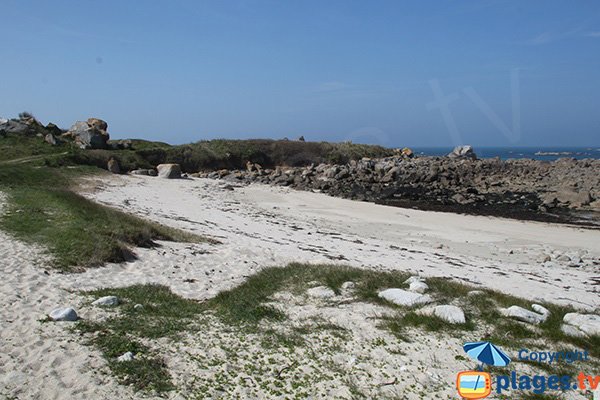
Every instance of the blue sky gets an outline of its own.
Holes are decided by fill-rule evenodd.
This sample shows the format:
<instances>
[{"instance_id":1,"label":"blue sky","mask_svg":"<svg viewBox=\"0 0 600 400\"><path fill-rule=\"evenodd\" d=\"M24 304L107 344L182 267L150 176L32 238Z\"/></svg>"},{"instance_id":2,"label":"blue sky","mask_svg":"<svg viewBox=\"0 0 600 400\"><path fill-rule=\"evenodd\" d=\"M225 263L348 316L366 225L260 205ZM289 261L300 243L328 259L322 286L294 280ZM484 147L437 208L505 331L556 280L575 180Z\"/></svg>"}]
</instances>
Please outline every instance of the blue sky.
<instances>
[{"instance_id":1,"label":"blue sky","mask_svg":"<svg viewBox=\"0 0 600 400\"><path fill-rule=\"evenodd\" d=\"M171 1L39 1L3 0L0 30L0 116L11 117L24 110L32 111L42 122L52 121L64 127L93 115L106 120L113 138L138 137L181 143L211 138L290 137L306 136L307 140L349 140L393 146L448 146L465 143L477 146L599 146L600 140L600 1L352 1L348 0L228 1L175 0Z\"/></svg>"}]
</instances>

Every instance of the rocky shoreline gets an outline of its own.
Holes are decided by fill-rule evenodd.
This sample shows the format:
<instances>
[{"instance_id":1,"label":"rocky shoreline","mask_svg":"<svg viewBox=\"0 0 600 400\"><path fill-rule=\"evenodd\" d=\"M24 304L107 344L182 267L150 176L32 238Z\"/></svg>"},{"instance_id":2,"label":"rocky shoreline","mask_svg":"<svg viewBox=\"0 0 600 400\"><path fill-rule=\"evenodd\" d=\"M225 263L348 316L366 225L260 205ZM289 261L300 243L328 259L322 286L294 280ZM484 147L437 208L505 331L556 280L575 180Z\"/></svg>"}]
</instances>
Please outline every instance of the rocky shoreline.
<instances>
[{"instance_id":1,"label":"rocky shoreline","mask_svg":"<svg viewBox=\"0 0 600 400\"><path fill-rule=\"evenodd\" d=\"M226 180L248 184L256 182L266 184L288 186L295 189L322 192L333 196L409 208L552 222L569 223L591 227L600 226L600 160L578 160L565 158L550 162L526 159L505 160L493 159L477 159L473 157L421 157L415 158L400 155L379 159L364 159L343 165L320 164L305 167L264 169L258 164L248 163L246 170L224 170L194 174L195 176Z\"/></svg>"}]
</instances>

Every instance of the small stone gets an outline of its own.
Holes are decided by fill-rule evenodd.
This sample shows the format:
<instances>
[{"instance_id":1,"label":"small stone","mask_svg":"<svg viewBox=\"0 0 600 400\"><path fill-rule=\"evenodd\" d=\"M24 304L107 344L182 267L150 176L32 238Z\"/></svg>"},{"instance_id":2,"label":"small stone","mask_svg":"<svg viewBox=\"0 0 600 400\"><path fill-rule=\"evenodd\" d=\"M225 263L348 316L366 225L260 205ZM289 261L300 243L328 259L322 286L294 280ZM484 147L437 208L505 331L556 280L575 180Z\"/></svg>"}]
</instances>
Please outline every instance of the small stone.
<instances>
[{"instance_id":1,"label":"small stone","mask_svg":"<svg viewBox=\"0 0 600 400\"><path fill-rule=\"evenodd\" d=\"M571 325L577 329L582 332L587 336L600 336L600 316L593 314L566 313L562 321L566 324Z\"/></svg>"},{"instance_id":2,"label":"small stone","mask_svg":"<svg viewBox=\"0 0 600 400\"><path fill-rule=\"evenodd\" d=\"M426 304L432 302L433 300L429 295L412 292L397 288L392 288L379 292L378 295L381 298L398 305L411 307L417 305Z\"/></svg>"},{"instance_id":3,"label":"small stone","mask_svg":"<svg viewBox=\"0 0 600 400\"><path fill-rule=\"evenodd\" d=\"M314 287L307 290L307 293L310 297L319 298L325 299L335 297L335 293L331 288L324 286L316 286L318 287Z\"/></svg>"},{"instance_id":4,"label":"small stone","mask_svg":"<svg viewBox=\"0 0 600 400\"><path fill-rule=\"evenodd\" d=\"M117 358L117 361L120 362L125 362L134 360L134 354L131 352L126 352Z\"/></svg>"},{"instance_id":5,"label":"small stone","mask_svg":"<svg viewBox=\"0 0 600 400\"><path fill-rule=\"evenodd\" d=\"M561 327L561 331L568 336L579 338L582 338L586 336L585 333L580 330L574 326L567 324L562 324Z\"/></svg>"},{"instance_id":6,"label":"small stone","mask_svg":"<svg viewBox=\"0 0 600 400\"><path fill-rule=\"evenodd\" d=\"M341 286L341 289L347 291L355 289L356 285L355 282L349 281L348 282L344 282Z\"/></svg>"},{"instance_id":7,"label":"small stone","mask_svg":"<svg viewBox=\"0 0 600 400\"><path fill-rule=\"evenodd\" d=\"M434 308L433 314L445 321L452 324L465 324L466 320L464 313L462 309L456 306L450 305L439 305Z\"/></svg>"},{"instance_id":8,"label":"small stone","mask_svg":"<svg viewBox=\"0 0 600 400\"><path fill-rule=\"evenodd\" d=\"M92 304L92 305L106 307L117 306L119 303L119 299L115 296L105 296L95 300Z\"/></svg>"},{"instance_id":9,"label":"small stone","mask_svg":"<svg viewBox=\"0 0 600 400\"><path fill-rule=\"evenodd\" d=\"M557 257L557 261L563 262L567 262L571 261L571 258L568 256L564 254Z\"/></svg>"},{"instance_id":10,"label":"small stone","mask_svg":"<svg viewBox=\"0 0 600 400\"><path fill-rule=\"evenodd\" d=\"M540 263L544 263L549 262L551 261L551 257L549 255L545 254L542 254L538 256L537 261Z\"/></svg>"},{"instance_id":11,"label":"small stone","mask_svg":"<svg viewBox=\"0 0 600 400\"><path fill-rule=\"evenodd\" d=\"M427 284L425 282L421 281L415 281L411 283L410 282L409 289L410 291L418 293L422 293L426 292L429 288Z\"/></svg>"},{"instance_id":12,"label":"small stone","mask_svg":"<svg viewBox=\"0 0 600 400\"><path fill-rule=\"evenodd\" d=\"M486 293L480 290L472 290L467 293L467 296L470 297L479 296L484 294Z\"/></svg>"},{"instance_id":13,"label":"small stone","mask_svg":"<svg viewBox=\"0 0 600 400\"><path fill-rule=\"evenodd\" d=\"M76 312L73 308L66 307L64 308L58 308L50 312L49 316L52 320L57 321L77 321L78 317L77 313Z\"/></svg>"},{"instance_id":14,"label":"small stone","mask_svg":"<svg viewBox=\"0 0 600 400\"><path fill-rule=\"evenodd\" d=\"M537 304L533 304L532 307L532 308L535 312L540 314L546 317L546 318L551 315L551 312L546 308L541 305Z\"/></svg>"},{"instance_id":15,"label":"small stone","mask_svg":"<svg viewBox=\"0 0 600 400\"><path fill-rule=\"evenodd\" d=\"M520 321L532 324L539 324L545 321L549 316L536 313L515 305L508 308L499 310L501 314L507 317L513 318Z\"/></svg>"},{"instance_id":16,"label":"small stone","mask_svg":"<svg viewBox=\"0 0 600 400\"><path fill-rule=\"evenodd\" d=\"M142 304L137 304L133 306L134 310L138 310L138 311L143 309L144 308Z\"/></svg>"}]
</instances>

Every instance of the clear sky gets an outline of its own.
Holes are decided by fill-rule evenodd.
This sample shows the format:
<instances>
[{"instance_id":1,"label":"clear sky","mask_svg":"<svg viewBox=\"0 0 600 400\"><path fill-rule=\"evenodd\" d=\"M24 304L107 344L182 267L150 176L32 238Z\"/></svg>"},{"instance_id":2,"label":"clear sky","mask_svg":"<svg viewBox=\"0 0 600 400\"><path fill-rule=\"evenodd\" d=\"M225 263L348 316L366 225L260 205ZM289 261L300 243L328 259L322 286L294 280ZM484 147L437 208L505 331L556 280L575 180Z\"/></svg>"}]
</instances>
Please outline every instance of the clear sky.
<instances>
[{"instance_id":1,"label":"clear sky","mask_svg":"<svg viewBox=\"0 0 600 400\"><path fill-rule=\"evenodd\" d=\"M464 143L480 146L506 145L545 146L600 146L600 1L447 1L253 0L89 1L44 1L3 0L1 4L0 43L0 117L13 117L20 111L29 110L44 123L52 121L64 127L91 116L107 120L112 138L137 137L182 143L211 138L290 137L305 136L307 140L349 140L395 146L447 146Z\"/></svg>"}]
</instances>

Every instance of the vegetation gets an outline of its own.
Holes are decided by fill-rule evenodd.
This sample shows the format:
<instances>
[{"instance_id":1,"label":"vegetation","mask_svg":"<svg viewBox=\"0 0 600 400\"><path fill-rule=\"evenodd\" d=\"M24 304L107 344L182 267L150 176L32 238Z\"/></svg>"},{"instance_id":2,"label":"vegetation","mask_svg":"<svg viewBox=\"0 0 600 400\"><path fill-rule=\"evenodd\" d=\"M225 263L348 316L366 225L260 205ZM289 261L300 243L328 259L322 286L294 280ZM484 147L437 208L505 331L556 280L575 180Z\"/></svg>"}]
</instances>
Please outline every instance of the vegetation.
<instances>
[{"instance_id":1,"label":"vegetation","mask_svg":"<svg viewBox=\"0 0 600 400\"><path fill-rule=\"evenodd\" d=\"M514 304L527 306L529 301L488 290L479 295L466 295L474 288L448 280L436 278L428 279L429 293L438 303L451 302L458 304L466 311L468 322L462 325L451 325L434 316L422 315L412 308L396 306L377 297L378 290L390 287L404 287L408 275L399 271L385 272L334 265L319 265L292 263L285 267L265 268L240 285L201 303L179 297L162 285L137 285L126 288L96 290L85 294L95 298L114 294L125 302L111 311L108 318L99 323L84 321L78 322L76 329L84 334L90 343L102 351L110 369L123 382L145 390L167 391L174 387L160 352L165 338L179 344L183 334L217 335L207 343L221 347L227 356L218 359L202 356L193 359L203 368L215 369L215 376L208 381L198 377L201 390L200 398L247 383L237 373L243 371L249 381L274 396L289 395L310 396L309 382L319 382L346 376L345 372L334 365L327 364L322 354L339 354L347 343L353 340L352 332L319 317L311 317L310 321L289 321L276 299L276 293L288 292L300 299L311 286L324 285L341 294L348 294L341 289L344 282L355 282L351 298L343 301L375 303L389 308L391 313L381 316L380 329L387 330L398 338L398 343L382 336L360 346L378 347L403 354L396 344L414 340L415 331L424 331L460 337L463 341L490 340L507 348L552 349L559 351L575 345L597 356L598 338L577 339L563 336L556 324L571 308L551 305L552 318L536 327L497 316L492 318L492 310ZM501 372L508 373L525 364L546 374L573 374L579 365L524 363L512 363ZM291 361L300 354L310 363L315 375L299 372L297 364ZM117 362L116 358L129 350L136 354L134 361ZM262 348L262 352L243 353L242 349L258 345ZM225 365L240 365L240 371L236 372L230 368L219 369ZM228 341L219 341L220 335L228 336ZM598 368L597 363L591 363L589 368ZM284 364L274 358L283 356Z\"/></svg>"},{"instance_id":2,"label":"vegetation","mask_svg":"<svg viewBox=\"0 0 600 400\"><path fill-rule=\"evenodd\" d=\"M154 339L166 337L174 338L189 327L194 322L194 318L204 309L196 302L184 299L172 293L167 287L156 285L136 285L126 288L90 291L85 294L96 297L115 294L124 302L117 312L100 324L83 320L77 323L75 330L89 335L89 342L100 350L107 361L109 367L122 383L130 385L139 390L151 390L162 392L174 389L167 367L162 358L147 346L142 344L140 339ZM127 352L135 353L134 360L118 362L117 358ZM135 308L139 304L143 306Z\"/></svg>"},{"instance_id":3,"label":"vegetation","mask_svg":"<svg viewBox=\"0 0 600 400\"><path fill-rule=\"evenodd\" d=\"M134 257L133 253L129 250L129 246L152 247L156 240L168 240L193 242L206 241L206 239L155 223L149 222L93 202L71 191L74 177L98 172L95 168L83 167L59 169L38 167L27 164L16 165L4 164L0 166L0 191L8 196L8 203L0 218L0 228L11 233L22 240L40 244L48 248L54 258L55 267L65 271L71 271L87 267L99 266L106 262L120 262Z\"/></svg>"},{"instance_id":4,"label":"vegetation","mask_svg":"<svg viewBox=\"0 0 600 400\"><path fill-rule=\"evenodd\" d=\"M140 168L150 168L162 163L179 163L184 172L195 172L205 170L232 169L244 169L248 161L259 164L265 168L273 168L277 166L302 166L326 162L342 164L365 157L379 157L392 155L392 150L377 146L347 143L309 142L301 142L278 140L230 140L216 139L192 144L173 146L158 142L132 141L132 149L122 150L83 150L73 149L66 155L54 160L49 160L49 165L92 165L105 168L109 158L116 158L124 171Z\"/></svg>"}]
</instances>

